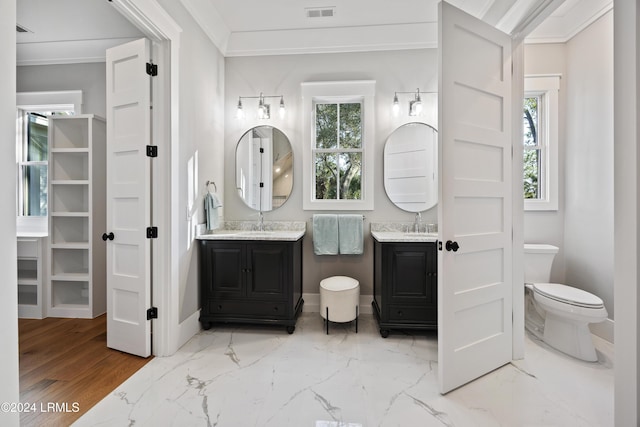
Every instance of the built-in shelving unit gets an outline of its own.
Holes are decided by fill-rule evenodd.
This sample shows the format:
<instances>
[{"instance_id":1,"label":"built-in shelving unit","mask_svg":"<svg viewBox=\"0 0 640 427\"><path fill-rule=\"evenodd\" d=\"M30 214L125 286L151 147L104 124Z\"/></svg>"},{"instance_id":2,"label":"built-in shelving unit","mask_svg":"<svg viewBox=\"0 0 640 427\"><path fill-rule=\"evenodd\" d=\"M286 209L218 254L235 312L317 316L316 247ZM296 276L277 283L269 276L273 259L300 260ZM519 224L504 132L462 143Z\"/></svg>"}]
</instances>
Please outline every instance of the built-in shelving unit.
<instances>
[{"instance_id":1,"label":"built-in shelving unit","mask_svg":"<svg viewBox=\"0 0 640 427\"><path fill-rule=\"evenodd\" d=\"M18 317L25 318L39 319L43 318L43 310L44 306L43 301L43 239L38 237L18 237L17 242L17 263L18 269L17 273L18 297Z\"/></svg>"},{"instance_id":2,"label":"built-in shelving unit","mask_svg":"<svg viewBox=\"0 0 640 427\"><path fill-rule=\"evenodd\" d=\"M49 122L49 260L48 315L52 317L71 317L92 318L106 312L106 259L105 244L100 237L105 230L106 206L106 167L105 163L106 129L104 119L91 115L53 117Z\"/></svg>"}]
</instances>

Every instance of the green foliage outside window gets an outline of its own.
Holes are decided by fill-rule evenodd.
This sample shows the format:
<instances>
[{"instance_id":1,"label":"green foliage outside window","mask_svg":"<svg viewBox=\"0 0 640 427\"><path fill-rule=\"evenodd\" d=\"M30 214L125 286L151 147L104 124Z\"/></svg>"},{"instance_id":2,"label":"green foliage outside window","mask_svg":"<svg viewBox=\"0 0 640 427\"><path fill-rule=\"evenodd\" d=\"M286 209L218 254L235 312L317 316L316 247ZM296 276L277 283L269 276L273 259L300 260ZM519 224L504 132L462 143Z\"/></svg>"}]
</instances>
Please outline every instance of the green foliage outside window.
<instances>
[{"instance_id":1,"label":"green foliage outside window","mask_svg":"<svg viewBox=\"0 0 640 427\"><path fill-rule=\"evenodd\" d=\"M537 199L541 197L540 190L540 165L541 160L539 144L539 125L538 118L540 97L529 97L524 99L524 133L523 137L524 147L524 199Z\"/></svg>"},{"instance_id":2,"label":"green foliage outside window","mask_svg":"<svg viewBox=\"0 0 640 427\"><path fill-rule=\"evenodd\" d=\"M317 103L315 111L315 195L315 199L329 199L360 200L362 189L361 174L362 168L362 105L358 103Z\"/></svg>"}]
</instances>

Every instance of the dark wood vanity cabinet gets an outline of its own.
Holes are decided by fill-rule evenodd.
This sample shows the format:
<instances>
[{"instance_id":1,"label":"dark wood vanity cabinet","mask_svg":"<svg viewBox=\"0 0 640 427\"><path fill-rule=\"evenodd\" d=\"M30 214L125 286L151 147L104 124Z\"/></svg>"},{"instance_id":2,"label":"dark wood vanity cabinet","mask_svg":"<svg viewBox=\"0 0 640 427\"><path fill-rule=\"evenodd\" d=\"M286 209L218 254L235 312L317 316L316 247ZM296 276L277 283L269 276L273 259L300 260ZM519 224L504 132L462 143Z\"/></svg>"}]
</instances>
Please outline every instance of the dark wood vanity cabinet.
<instances>
[{"instance_id":1,"label":"dark wood vanity cabinet","mask_svg":"<svg viewBox=\"0 0 640 427\"><path fill-rule=\"evenodd\" d=\"M295 324L304 302L302 298L302 239L295 241L240 241L200 240L200 292L201 308L200 321L204 329L209 329L215 322L229 322L283 325L290 334L295 330Z\"/></svg>"},{"instance_id":2,"label":"dark wood vanity cabinet","mask_svg":"<svg viewBox=\"0 0 640 427\"><path fill-rule=\"evenodd\" d=\"M437 255L435 242L380 242L374 239L374 290L373 311L378 321L381 336L386 338L391 329L437 329Z\"/></svg>"}]
</instances>

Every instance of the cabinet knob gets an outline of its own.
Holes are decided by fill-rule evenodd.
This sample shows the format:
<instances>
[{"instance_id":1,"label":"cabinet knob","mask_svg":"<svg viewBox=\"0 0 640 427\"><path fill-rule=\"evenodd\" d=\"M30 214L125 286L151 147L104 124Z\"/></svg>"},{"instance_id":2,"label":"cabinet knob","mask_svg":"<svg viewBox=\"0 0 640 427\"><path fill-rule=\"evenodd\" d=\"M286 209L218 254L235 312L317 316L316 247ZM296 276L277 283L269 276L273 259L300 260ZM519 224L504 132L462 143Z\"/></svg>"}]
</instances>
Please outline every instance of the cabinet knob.
<instances>
[{"instance_id":1,"label":"cabinet knob","mask_svg":"<svg viewBox=\"0 0 640 427\"><path fill-rule=\"evenodd\" d=\"M275 306L274 309L274 311L278 312L277 311L279 310L277 306Z\"/></svg>"},{"instance_id":2,"label":"cabinet knob","mask_svg":"<svg viewBox=\"0 0 640 427\"><path fill-rule=\"evenodd\" d=\"M403 313L400 309L397 313L398 316L401 317L403 316Z\"/></svg>"},{"instance_id":3,"label":"cabinet knob","mask_svg":"<svg viewBox=\"0 0 640 427\"><path fill-rule=\"evenodd\" d=\"M111 240L115 239L113 238L115 237L113 232L108 233L110 234L104 233L103 232L102 239L104 241Z\"/></svg>"}]
</instances>

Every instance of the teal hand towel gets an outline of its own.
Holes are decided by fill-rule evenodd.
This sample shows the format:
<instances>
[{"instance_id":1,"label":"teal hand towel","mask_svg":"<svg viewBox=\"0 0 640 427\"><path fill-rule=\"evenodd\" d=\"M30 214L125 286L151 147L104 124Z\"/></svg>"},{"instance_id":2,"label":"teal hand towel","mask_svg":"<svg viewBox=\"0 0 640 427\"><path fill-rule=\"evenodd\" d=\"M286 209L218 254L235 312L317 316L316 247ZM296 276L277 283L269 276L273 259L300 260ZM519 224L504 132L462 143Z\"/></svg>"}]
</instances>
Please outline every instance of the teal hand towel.
<instances>
[{"instance_id":1,"label":"teal hand towel","mask_svg":"<svg viewBox=\"0 0 640 427\"><path fill-rule=\"evenodd\" d=\"M208 230L212 230L218 228L219 224L218 208L222 206L217 195L207 192L204 199L204 205L206 221L206 226Z\"/></svg>"},{"instance_id":2,"label":"teal hand towel","mask_svg":"<svg viewBox=\"0 0 640 427\"><path fill-rule=\"evenodd\" d=\"M339 254L355 255L359 255L363 253L363 216L358 214L347 214L338 216Z\"/></svg>"},{"instance_id":3,"label":"teal hand towel","mask_svg":"<svg viewBox=\"0 0 640 427\"><path fill-rule=\"evenodd\" d=\"M313 217L313 237L314 253L317 255L336 255L339 253L338 234L338 220L337 215L331 214L315 214Z\"/></svg>"}]
</instances>

